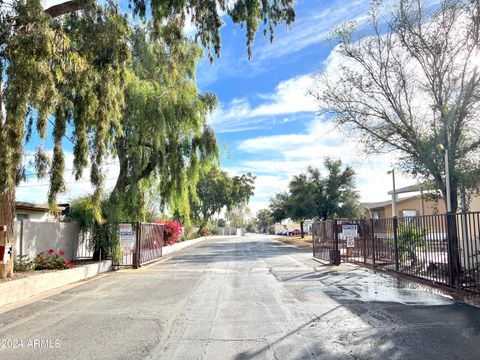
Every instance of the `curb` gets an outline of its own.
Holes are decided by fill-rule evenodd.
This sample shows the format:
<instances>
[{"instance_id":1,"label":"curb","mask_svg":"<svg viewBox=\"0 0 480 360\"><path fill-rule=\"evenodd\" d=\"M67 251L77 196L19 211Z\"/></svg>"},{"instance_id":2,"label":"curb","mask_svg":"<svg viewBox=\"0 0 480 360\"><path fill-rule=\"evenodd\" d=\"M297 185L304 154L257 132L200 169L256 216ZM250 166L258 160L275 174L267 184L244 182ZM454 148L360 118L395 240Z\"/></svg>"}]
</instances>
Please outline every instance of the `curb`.
<instances>
[{"instance_id":1,"label":"curb","mask_svg":"<svg viewBox=\"0 0 480 360\"><path fill-rule=\"evenodd\" d=\"M0 283L0 307L18 302L24 301L36 295L84 280L91 278L99 274L111 271L112 267L112 260L106 260L97 263L80 266L73 269L62 270L38 274L15 280Z\"/></svg>"}]
</instances>

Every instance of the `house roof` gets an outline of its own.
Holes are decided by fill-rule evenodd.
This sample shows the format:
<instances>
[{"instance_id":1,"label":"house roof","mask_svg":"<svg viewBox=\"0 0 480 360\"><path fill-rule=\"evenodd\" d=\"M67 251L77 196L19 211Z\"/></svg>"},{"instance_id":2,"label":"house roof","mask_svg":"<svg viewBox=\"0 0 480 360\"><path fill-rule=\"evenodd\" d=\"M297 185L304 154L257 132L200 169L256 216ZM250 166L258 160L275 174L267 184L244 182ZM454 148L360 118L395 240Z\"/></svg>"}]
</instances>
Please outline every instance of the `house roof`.
<instances>
[{"instance_id":1,"label":"house roof","mask_svg":"<svg viewBox=\"0 0 480 360\"><path fill-rule=\"evenodd\" d=\"M48 204L39 204L28 202L21 201L17 201L16 200L15 205L16 210L26 210L33 211L46 212L50 211ZM65 207L63 203L62 205L58 206L59 210L64 210Z\"/></svg>"},{"instance_id":2,"label":"house roof","mask_svg":"<svg viewBox=\"0 0 480 360\"><path fill-rule=\"evenodd\" d=\"M395 193L398 194L414 192L419 192L422 186L423 190L430 189L436 189L437 187L435 184L431 183L425 183L423 184L416 184L401 188L395 189ZM393 190L392 190L388 192L389 195L393 195Z\"/></svg>"},{"instance_id":3,"label":"house roof","mask_svg":"<svg viewBox=\"0 0 480 360\"><path fill-rule=\"evenodd\" d=\"M362 206L369 209L373 209L382 208L387 206L392 205L392 200L385 200L387 201L375 202L369 202L361 203ZM396 202L397 204L413 199L419 199L419 195L412 195L414 196L410 196L402 198L398 198Z\"/></svg>"}]
</instances>

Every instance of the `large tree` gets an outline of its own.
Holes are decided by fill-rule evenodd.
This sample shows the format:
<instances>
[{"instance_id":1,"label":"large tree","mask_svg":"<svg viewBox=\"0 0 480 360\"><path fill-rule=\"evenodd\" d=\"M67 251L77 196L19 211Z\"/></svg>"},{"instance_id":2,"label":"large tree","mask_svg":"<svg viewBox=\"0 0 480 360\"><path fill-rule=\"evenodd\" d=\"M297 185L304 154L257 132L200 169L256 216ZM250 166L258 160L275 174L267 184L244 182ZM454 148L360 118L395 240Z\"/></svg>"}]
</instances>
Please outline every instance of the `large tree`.
<instances>
[{"instance_id":1,"label":"large tree","mask_svg":"<svg viewBox=\"0 0 480 360\"><path fill-rule=\"evenodd\" d=\"M269 231L270 226L272 223L272 214L270 210L268 209L262 209L257 212L256 219L256 224L260 232L265 233Z\"/></svg>"},{"instance_id":2,"label":"large tree","mask_svg":"<svg viewBox=\"0 0 480 360\"><path fill-rule=\"evenodd\" d=\"M34 125L41 140L46 138L48 120L53 122L53 138L54 144L52 160L53 165L48 172L50 179L49 202L54 205L56 194L64 189L64 157L62 141L67 132L67 125L72 124L73 130L75 175L78 179L90 159L91 167L90 181L96 188L96 202L98 206L103 183L101 164L112 145L110 134L121 132L120 115L124 103L123 86L125 75L125 64L130 58L126 40L129 31L126 19L111 7L88 6L80 13L70 15L59 20L53 19L42 10L39 1L14 2L11 9L2 4L0 19L1 36L0 41L0 76L7 75L0 82L4 87L1 100L0 125L0 224L7 224L7 231L1 233L0 243L13 245L13 228L15 196L15 185L22 177L24 140L28 142ZM47 159L44 152L38 151L36 168L40 177L47 175L45 164ZM6 269L4 264L0 269L0 275L12 274L11 261Z\"/></svg>"},{"instance_id":3,"label":"large tree","mask_svg":"<svg viewBox=\"0 0 480 360\"><path fill-rule=\"evenodd\" d=\"M358 201L359 195L355 188L354 178L355 174L354 170L348 166L343 169L341 160L334 160L326 158L324 163L327 173L324 177L319 170L310 166L305 173L294 176L289 184L288 192L282 192L278 193L271 199L270 208L273 220L280 221L287 218L300 222L303 234L303 224L305 220L314 218L320 220L332 219L334 218L347 219L358 218L361 214L361 208Z\"/></svg>"},{"instance_id":4,"label":"large tree","mask_svg":"<svg viewBox=\"0 0 480 360\"><path fill-rule=\"evenodd\" d=\"M7 224L7 231L0 234L0 244L13 244L13 230L15 191L15 184L21 180L23 140L27 140L34 122L42 140L46 137L48 120L52 118L54 123L53 136L55 144L51 163L49 201L54 206L56 194L66 187L63 179L64 167L64 156L62 141L68 130L73 131L75 176L80 178L85 167L90 163L91 169L90 180L95 187L94 206L98 211L103 188L103 174L100 166L106 155L114 152L115 140L123 134L121 119L125 96L125 89L130 50L127 40L130 31L125 14L121 14L116 4L109 2L104 6L97 5L93 0L71 0L44 10L38 0L15 1L9 2L0 1L0 78L0 84L5 87L2 92L0 115L0 225ZM249 55L254 36L262 21L273 36L273 27L283 22L289 24L294 21L293 0L239 1L228 2L221 0L162 0L149 3L135 0L132 3L135 14L144 19L149 5L155 26L155 34L171 47L182 35L182 30L187 20L192 21L197 30L196 37L200 43L218 55L220 51L221 12L226 11L234 23L246 25ZM40 151L36 157L39 175L44 175L47 158L44 152ZM1 277L12 271L11 265L8 270L2 265L0 272Z\"/></svg>"},{"instance_id":5,"label":"large tree","mask_svg":"<svg viewBox=\"0 0 480 360\"><path fill-rule=\"evenodd\" d=\"M305 220L315 217L314 189L314 184L308 174L314 169L308 168L307 170L307 174L300 174L293 177L289 184L289 195L287 201L284 202L285 211L289 218L300 223L301 238L304 238L304 224Z\"/></svg>"},{"instance_id":6,"label":"large tree","mask_svg":"<svg viewBox=\"0 0 480 360\"><path fill-rule=\"evenodd\" d=\"M195 193L190 198L191 217L202 227L216 214L219 214L223 209L232 210L237 206L246 205L253 194L255 177L249 173L244 175L231 177L228 173L216 167L212 167L207 171L201 172L200 178L197 184Z\"/></svg>"},{"instance_id":7,"label":"large tree","mask_svg":"<svg viewBox=\"0 0 480 360\"><path fill-rule=\"evenodd\" d=\"M375 2L369 15L367 36L359 36L354 23L346 24L333 31L333 37L338 43L334 51L341 65L334 70L328 69L319 76L318 88L314 93L324 111L333 114L342 128L356 132L370 154L394 150L400 167L406 172L435 183L447 200L446 192L444 151L439 145L447 150L451 189L450 194L453 213L458 209L458 186L473 189L478 187L480 171L480 125L479 118L480 73L479 69L480 9L477 1L443 0L438 4L430 5L423 1L413 0L398 1L396 7L386 9L382 1Z\"/></svg>"},{"instance_id":8,"label":"large tree","mask_svg":"<svg viewBox=\"0 0 480 360\"><path fill-rule=\"evenodd\" d=\"M194 193L201 167L209 165L216 159L218 152L214 131L206 125L206 116L216 105L216 97L211 93L201 94L195 85L196 63L203 51L195 44L180 37L169 46L160 38L154 37L152 33L137 29L132 37L132 70L127 80L126 93L127 106L123 114L121 122L123 132L115 137L115 147L120 165L120 174L110 197L111 209L108 220L117 221L144 221L145 197L152 188L158 192L161 205L168 205L170 209L188 220L189 212L189 194Z\"/></svg>"}]
</instances>

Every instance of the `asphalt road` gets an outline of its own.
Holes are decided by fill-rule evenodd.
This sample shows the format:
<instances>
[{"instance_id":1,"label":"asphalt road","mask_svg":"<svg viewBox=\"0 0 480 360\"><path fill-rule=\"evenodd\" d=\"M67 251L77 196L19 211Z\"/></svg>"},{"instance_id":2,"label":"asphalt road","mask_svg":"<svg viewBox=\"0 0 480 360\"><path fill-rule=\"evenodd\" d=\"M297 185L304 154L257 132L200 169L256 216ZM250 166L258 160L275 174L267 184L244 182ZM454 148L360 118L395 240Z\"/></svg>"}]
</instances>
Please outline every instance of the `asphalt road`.
<instances>
[{"instance_id":1,"label":"asphalt road","mask_svg":"<svg viewBox=\"0 0 480 360\"><path fill-rule=\"evenodd\" d=\"M480 309L456 302L442 295L387 276L344 265L337 267L323 266L311 259L310 252L282 245L267 237L215 238L177 253L165 262L136 271L118 272L51 297L0 315L0 359L258 359L478 359L480 355Z\"/></svg>"}]
</instances>

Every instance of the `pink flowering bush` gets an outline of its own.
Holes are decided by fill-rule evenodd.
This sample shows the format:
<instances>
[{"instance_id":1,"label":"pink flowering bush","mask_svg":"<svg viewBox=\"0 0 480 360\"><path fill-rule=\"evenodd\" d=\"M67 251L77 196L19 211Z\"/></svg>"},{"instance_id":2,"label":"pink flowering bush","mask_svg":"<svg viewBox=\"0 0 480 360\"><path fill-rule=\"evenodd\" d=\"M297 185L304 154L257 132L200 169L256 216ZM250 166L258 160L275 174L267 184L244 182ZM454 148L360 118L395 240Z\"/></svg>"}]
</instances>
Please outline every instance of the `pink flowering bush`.
<instances>
[{"instance_id":1,"label":"pink flowering bush","mask_svg":"<svg viewBox=\"0 0 480 360\"><path fill-rule=\"evenodd\" d=\"M156 223L165 225L164 226L163 234L164 238L164 246L168 246L172 245L177 242L182 232L182 224L177 220L163 220L161 221L157 221Z\"/></svg>"},{"instance_id":2,"label":"pink flowering bush","mask_svg":"<svg viewBox=\"0 0 480 360\"><path fill-rule=\"evenodd\" d=\"M56 252L52 249L50 249L46 252L40 252L34 260L34 270L52 270L59 269L61 270L66 269L70 269L74 268L74 265L70 263L69 259L65 257L65 254L63 250Z\"/></svg>"}]
</instances>

